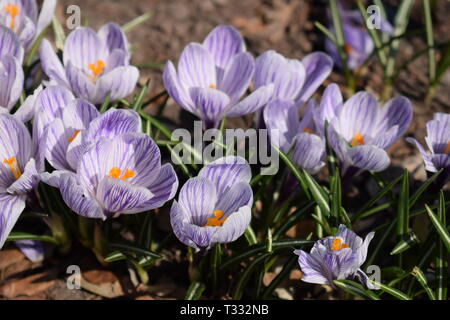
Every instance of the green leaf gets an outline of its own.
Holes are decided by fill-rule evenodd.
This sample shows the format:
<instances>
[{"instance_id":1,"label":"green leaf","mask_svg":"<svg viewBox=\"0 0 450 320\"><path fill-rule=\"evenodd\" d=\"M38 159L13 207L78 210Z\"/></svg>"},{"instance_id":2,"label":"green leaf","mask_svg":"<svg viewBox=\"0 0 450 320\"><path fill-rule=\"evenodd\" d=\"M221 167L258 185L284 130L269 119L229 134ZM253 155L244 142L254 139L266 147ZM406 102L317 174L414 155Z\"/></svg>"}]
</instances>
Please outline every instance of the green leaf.
<instances>
[{"instance_id":1,"label":"green leaf","mask_svg":"<svg viewBox=\"0 0 450 320\"><path fill-rule=\"evenodd\" d=\"M445 249L445 246L442 240L438 239L437 243L436 264L436 286L437 284L436 293L437 299L442 300L447 300L447 282L448 274L447 270L448 266L448 255ZM442 190L440 191L439 204L438 217L441 224L445 224L446 218L446 206L444 194Z\"/></svg>"},{"instance_id":2,"label":"green leaf","mask_svg":"<svg viewBox=\"0 0 450 320\"><path fill-rule=\"evenodd\" d=\"M435 84L439 83L441 79L446 72L450 67L450 42L444 49L442 55L442 56L437 66Z\"/></svg>"},{"instance_id":3,"label":"green leaf","mask_svg":"<svg viewBox=\"0 0 450 320\"><path fill-rule=\"evenodd\" d=\"M125 255L121 252L117 250L110 253L104 258L105 262L109 262L108 263L117 261L126 260L128 259L126 255Z\"/></svg>"},{"instance_id":4,"label":"green leaf","mask_svg":"<svg viewBox=\"0 0 450 320\"><path fill-rule=\"evenodd\" d=\"M204 284L200 282L193 282L188 289L187 294L186 292L185 300L198 300L201 298L202 294L205 289L206 288Z\"/></svg>"},{"instance_id":5,"label":"green leaf","mask_svg":"<svg viewBox=\"0 0 450 320\"><path fill-rule=\"evenodd\" d=\"M54 238L50 236L46 235L36 235L28 233L22 232L11 232L7 238L6 241L20 241L29 240L38 241L49 242L58 245L58 241Z\"/></svg>"},{"instance_id":6,"label":"green leaf","mask_svg":"<svg viewBox=\"0 0 450 320\"><path fill-rule=\"evenodd\" d=\"M155 127L159 130L160 130L163 135L168 139L171 140L172 135L170 130L160 122L158 120L151 116L141 110L138 112L140 116L141 116L148 121Z\"/></svg>"},{"instance_id":7,"label":"green leaf","mask_svg":"<svg viewBox=\"0 0 450 320\"><path fill-rule=\"evenodd\" d=\"M140 248L129 245L113 243L109 245L111 246L110 247L114 249L129 251L142 255L151 257L155 259L159 259L164 257L163 256L155 252Z\"/></svg>"},{"instance_id":8,"label":"green leaf","mask_svg":"<svg viewBox=\"0 0 450 320\"><path fill-rule=\"evenodd\" d=\"M420 197L436 179L441 173L444 170L442 169L437 172L420 186L417 190L412 196L409 201L409 208L411 209L416 203Z\"/></svg>"},{"instance_id":9,"label":"green leaf","mask_svg":"<svg viewBox=\"0 0 450 320\"><path fill-rule=\"evenodd\" d=\"M261 263L265 261L265 259L269 257L272 253L264 253L266 254L262 254L254 260L252 261L250 265L246 267L244 272L238 281L233 295L233 299L236 300L240 300L243 294L246 285L248 281L250 276L257 266Z\"/></svg>"},{"instance_id":10,"label":"green leaf","mask_svg":"<svg viewBox=\"0 0 450 320\"><path fill-rule=\"evenodd\" d=\"M124 33L125 31L125 33L129 32L141 24L145 22L150 19L153 15L153 13L152 12L148 12L138 17L127 23L121 27Z\"/></svg>"},{"instance_id":11,"label":"green leaf","mask_svg":"<svg viewBox=\"0 0 450 320\"><path fill-rule=\"evenodd\" d=\"M350 280L333 280L334 284L341 289L346 292L350 294L371 300L380 300L380 298L374 293L369 290L365 289L362 285L354 281Z\"/></svg>"},{"instance_id":12,"label":"green leaf","mask_svg":"<svg viewBox=\"0 0 450 320\"><path fill-rule=\"evenodd\" d=\"M384 292L389 294L400 300L412 300L409 296L399 290L396 289L381 283L375 281L370 279L368 279L372 284L378 287Z\"/></svg>"},{"instance_id":13,"label":"green leaf","mask_svg":"<svg viewBox=\"0 0 450 320\"><path fill-rule=\"evenodd\" d=\"M412 272L411 272L414 277L416 278L419 283L425 290L430 300L436 300L436 296L435 296L433 291L429 286L425 276L420 268L416 267L415 266Z\"/></svg>"},{"instance_id":14,"label":"green leaf","mask_svg":"<svg viewBox=\"0 0 450 320\"><path fill-rule=\"evenodd\" d=\"M257 244L257 239L255 234L253 230L250 225L249 225L245 231L245 233L244 234L246 239L249 244L249 245L253 245Z\"/></svg>"},{"instance_id":15,"label":"green leaf","mask_svg":"<svg viewBox=\"0 0 450 320\"><path fill-rule=\"evenodd\" d=\"M312 195L312 196L317 203L317 204L320 208L322 213L323 214L328 217L330 214L329 198L327 194L323 189L307 171L303 170L304 175L306 183Z\"/></svg>"},{"instance_id":16,"label":"green leaf","mask_svg":"<svg viewBox=\"0 0 450 320\"><path fill-rule=\"evenodd\" d=\"M448 252L450 252L450 235L446 229L445 225L439 220L430 208L426 205L425 205L428 215L433 225L437 231L443 243L446 247Z\"/></svg>"},{"instance_id":17,"label":"green leaf","mask_svg":"<svg viewBox=\"0 0 450 320\"><path fill-rule=\"evenodd\" d=\"M406 251L414 246L420 242L419 238L412 232L410 232L401 239L390 253L391 255L395 255Z\"/></svg>"},{"instance_id":18,"label":"green leaf","mask_svg":"<svg viewBox=\"0 0 450 320\"><path fill-rule=\"evenodd\" d=\"M435 81L436 77L436 66L434 46L433 29L431 11L430 4L430 0L423 0L424 15L425 21L426 36L428 49L428 75L431 83Z\"/></svg>"},{"instance_id":19,"label":"green leaf","mask_svg":"<svg viewBox=\"0 0 450 320\"><path fill-rule=\"evenodd\" d=\"M52 18L52 25L55 37L55 41L56 47L57 49L62 51L64 50L65 38L65 33L63 28L56 16Z\"/></svg>"},{"instance_id":20,"label":"green leaf","mask_svg":"<svg viewBox=\"0 0 450 320\"><path fill-rule=\"evenodd\" d=\"M101 112L99 113L103 113L107 111L111 100L111 93L109 93L105 99L99 110Z\"/></svg>"},{"instance_id":21,"label":"green leaf","mask_svg":"<svg viewBox=\"0 0 450 320\"><path fill-rule=\"evenodd\" d=\"M403 236L409 232L409 177L408 172L405 168L402 177L402 182L401 189L398 202L397 219L397 226L396 231L398 236Z\"/></svg>"},{"instance_id":22,"label":"green leaf","mask_svg":"<svg viewBox=\"0 0 450 320\"><path fill-rule=\"evenodd\" d=\"M136 111L140 111L142 107L144 100L145 97L148 91L150 80L147 80L147 81L140 91L139 93L136 97L131 106L132 109Z\"/></svg>"}]
</instances>

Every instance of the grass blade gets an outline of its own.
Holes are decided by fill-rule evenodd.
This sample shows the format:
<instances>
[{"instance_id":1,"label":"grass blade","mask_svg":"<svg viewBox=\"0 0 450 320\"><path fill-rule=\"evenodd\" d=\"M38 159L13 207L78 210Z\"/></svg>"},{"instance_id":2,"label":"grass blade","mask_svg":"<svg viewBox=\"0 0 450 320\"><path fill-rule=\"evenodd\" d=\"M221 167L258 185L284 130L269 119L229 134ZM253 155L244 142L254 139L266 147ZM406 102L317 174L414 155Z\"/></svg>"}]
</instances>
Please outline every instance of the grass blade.
<instances>
[{"instance_id":1,"label":"grass blade","mask_svg":"<svg viewBox=\"0 0 450 320\"><path fill-rule=\"evenodd\" d=\"M387 293L400 300L412 300L409 296L402 292L396 289L381 283L369 279L368 281L372 282L374 285L379 287L383 292Z\"/></svg>"},{"instance_id":2,"label":"grass blade","mask_svg":"<svg viewBox=\"0 0 450 320\"><path fill-rule=\"evenodd\" d=\"M129 32L141 24L145 22L151 18L153 14L152 12L148 12L140 16L125 24L121 27L124 33L125 31L125 33Z\"/></svg>"},{"instance_id":3,"label":"grass blade","mask_svg":"<svg viewBox=\"0 0 450 320\"><path fill-rule=\"evenodd\" d=\"M412 272L411 272L414 277L416 278L419 283L425 290L430 300L436 300L436 297L433 291L429 286L426 278L424 274L420 268L416 267L415 266Z\"/></svg>"},{"instance_id":4,"label":"grass blade","mask_svg":"<svg viewBox=\"0 0 450 320\"><path fill-rule=\"evenodd\" d=\"M307 171L303 170L304 175L306 183L310 191L312 196L317 203L317 204L320 208L322 212L326 217L330 216L329 196L327 194L323 189Z\"/></svg>"},{"instance_id":5,"label":"grass blade","mask_svg":"<svg viewBox=\"0 0 450 320\"><path fill-rule=\"evenodd\" d=\"M185 300L198 300L200 299L202 294L205 289L205 285L203 283L199 282L193 282L189 287L187 292L185 296Z\"/></svg>"},{"instance_id":6,"label":"grass blade","mask_svg":"<svg viewBox=\"0 0 450 320\"><path fill-rule=\"evenodd\" d=\"M447 271L448 265L448 255L445 249L443 241L439 239L437 242L436 269L436 285L437 283L436 293L437 299L442 300L447 300L447 279L448 275ZM439 204L438 217L441 223L441 224L445 224L446 219L445 200L443 190L440 191Z\"/></svg>"},{"instance_id":7,"label":"grass blade","mask_svg":"<svg viewBox=\"0 0 450 320\"><path fill-rule=\"evenodd\" d=\"M433 212L426 204L425 207L432 223L435 228L440 236L441 240L446 247L448 252L450 252L450 235L446 229L445 225L443 225L436 215Z\"/></svg>"},{"instance_id":8,"label":"grass blade","mask_svg":"<svg viewBox=\"0 0 450 320\"><path fill-rule=\"evenodd\" d=\"M54 238L50 236L44 235L36 235L28 233L22 232L14 232L10 233L6 240L7 241L23 241L27 240L40 241L52 243L58 245L58 241Z\"/></svg>"},{"instance_id":9,"label":"grass blade","mask_svg":"<svg viewBox=\"0 0 450 320\"><path fill-rule=\"evenodd\" d=\"M380 299L377 294L374 293L369 290L366 289L360 284L351 280L333 280L334 284L341 289L346 292L350 294L371 300L380 300Z\"/></svg>"},{"instance_id":10,"label":"grass blade","mask_svg":"<svg viewBox=\"0 0 450 320\"><path fill-rule=\"evenodd\" d=\"M398 236L406 235L409 231L409 178L408 171L405 169L403 173L401 189L398 202L397 219L397 226L396 231Z\"/></svg>"}]
</instances>

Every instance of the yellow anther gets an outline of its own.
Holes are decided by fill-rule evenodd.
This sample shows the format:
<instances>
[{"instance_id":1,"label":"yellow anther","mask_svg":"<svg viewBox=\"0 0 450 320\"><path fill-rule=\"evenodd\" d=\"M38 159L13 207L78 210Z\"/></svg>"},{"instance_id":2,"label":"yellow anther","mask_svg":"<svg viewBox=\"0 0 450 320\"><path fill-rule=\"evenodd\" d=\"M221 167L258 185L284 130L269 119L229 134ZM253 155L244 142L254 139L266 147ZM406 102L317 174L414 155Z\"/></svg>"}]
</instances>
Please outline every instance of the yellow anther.
<instances>
[{"instance_id":1,"label":"yellow anther","mask_svg":"<svg viewBox=\"0 0 450 320\"><path fill-rule=\"evenodd\" d=\"M214 217L212 218L208 218L206 223L205 226L222 226L222 224L226 221L228 217L226 217L222 219L220 219L223 215L224 214L223 211L219 210L215 210L213 213Z\"/></svg>"},{"instance_id":2,"label":"yellow anther","mask_svg":"<svg viewBox=\"0 0 450 320\"><path fill-rule=\"evenodd\" d=\"M88 65L89 70L91 71L93 75L89 77L94 82L96 82L98 77L101 73L103 73L105 67L105 63L101 60L97 60L96 62Z\"/></svg>"},{"instance_id":3,"label":"yellow anther","mask_svg":"<svg viewBox=\"0 0 450 320\"><path fill-rule=\"evenodd\" d=\"M217 87L213 84L211 84L210 83L209 88L214 89Z\"/></svg>"},{"instance_id":4,"label":"yellow anther","mask_svg":"<svg viewBox=\"0 0 450 320\"><path fill-rule=\"evenodd\" d=\"M12 158L5 159L3 162L9 167L13 174L16 179L16 180L20 178L22 174L22 173L15 157L10 157Z\"/></svg>"},{"instance_id":5,"label":"yellow anther","mask_svg":"<svg viewBox=\"0 0 450 320\"><path fill-rule=\"evenodd\" d=\"M118 169L120 168L113 167L109 172L109 176L115 179L119 179L119 178L124 181L135 176L134 170L126 169L122 176L122 170Z\"/></svg>"},{"instance_id":6,"label":"yellow anther","mask_svg":"<svg viewBox=\"0 0 450 320\"><path fill-rule=\"evenodd\" d=\"M306 127L305 129L304 127L303 131L306 133L312 134L315 132L311 129Z\"/></svg>"},{"instance_id":7,"label":"yellow anther","mask_svg":"<svg viewBox=\"0 0 450 320\"><path fill-rule=\"evenodd\" d=\"M75 130L72 136L71 136L67 139L70 144L77 136L80 132L80 130Z\"/></svg>"},{"instance_id":8,"label":"yellow anther","mask_svg":"<svg viewBox=\"0 0 450 320\"><path fill-rule=\"evenodd\" d=\"M14 29L15 25L15 20L16 18L19 14L19 8L15 5L11 4L7 4L3 9L10 17L11 19L9 28Z\"/></svg>"},{"instance_id":9,"label":"yellow anther","mask_svg":"<svg viewBox=\"0 0 450 320\"><path fill-rule=\"evenodd\" d=\"M335 238L332 243L332 245L331 250L335 251L340 250L345 248L349 248L347 247L349 246L342 242L340 238Z\"/></svg>"},{"instance_id":10,"label":"yellow anther","mask_svg":"<svg viewBox=\"0 0 450 320\"><path fill-rule=\"evenodd\" d=\"M450 141L449 141L444 151L444 154L450 154Z\"/></svg>"},{"instance_id":11,"label":"yellow anther","mask_svg":"<svg viewBox=\"0 0 450 320\"><path fill-rule=\"evenodd\" d=\"M351 142L352 147L353 146L357 146L362 145L364 144L364 140L362 135L358 132L356 132Z\"/></svg>"},{"instance_id":12,"label":"yellow anther","mask_svg":"<svg viewBox=\"0 0 450 320\"><path fill-rule=\"evenodd\" d=\"M346 54L351 54L351 53L353 50L352 46L351 46L348 44L344 44L344 47L343 48Z\"/></svg>"}]
</instances>

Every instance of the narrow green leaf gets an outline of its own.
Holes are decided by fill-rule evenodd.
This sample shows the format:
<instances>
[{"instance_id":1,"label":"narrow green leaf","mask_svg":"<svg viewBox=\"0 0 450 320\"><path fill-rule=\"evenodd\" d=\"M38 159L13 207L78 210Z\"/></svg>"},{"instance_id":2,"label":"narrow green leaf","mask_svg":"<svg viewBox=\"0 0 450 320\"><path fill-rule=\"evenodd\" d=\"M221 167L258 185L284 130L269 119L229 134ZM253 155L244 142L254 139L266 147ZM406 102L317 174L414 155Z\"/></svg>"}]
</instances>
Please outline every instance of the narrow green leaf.
<instances>
[{"instance_id":1,"label":"narrow green leaf","mask_svg":"<svg viewBox=\"0 0 450 320\"><path fill-rule=\"evenodd\" d=\"M144 100L145 97L148 91L150 80L147 80L147 81L143 87L141 89L139 93L136 97L132 104L131 108L136 111L140 111L142 107Z\"/></svg>"},{"instance_id":2,"label":"narrow green leaf","mask_svg":"<svg viewBox=\"0 0 450 320\"><path fill-rule=\"evenodd\" d=\"M403 236L409 232L409 177L408 170L404 169L400 194L399 196L397 214L397 226L396 231L398 236Z\"/></svg>"},{"instance_id":3,"label":"narrow green leaf","mask_svg":"<svg viewBox=\"0 0 450 320\"><path fill-rule=\"evenodd\" d=\"M65 38L65 33L63 28L56 16L52 18L52 25L55 37L55 41L56 47L57 49L62 51L64 50Z\"/></svg>"},{"instance_id":4,"label":"narrow green leaf","mask_svg":"<svg viewBox=\"0 0 450 320\"><path fill-rule=\"evenodd\" d=\"M158 259L163 258L163 256L155 252L144 249L129 245L113 243L111 243L110 246L111 248L121 250L129 251L142 255L149 256L153 258Z\"/></svg>"},{"instance_id":5,"label":"narrow green leaf","mask_svg":"<svg viewBox=\"0 0 450 320\"><path fill-rule=\"evenodd\" d=\"M425 23L426 35L428 50L428 71L429 75L430 83L434 82L436 77L436 66L435 55L434 44L433 29L431 11L430 4L430 0L423 0L424 15Z\"/></svg>"},{"instance_id":6,"label":"narrow green leaf","mask_svg":"<svg viewBox=\"0 0 450 320\"><path fill-rule=\"evenodd\" d=\"M401 239L390 253L391 255L395 255L406 251L414 246L420 242L419 238L412 232L410 232Z\"/></svg>"},{"instance_id":7,"label":"narrow green leaf","mask_svg":"<svg viewBox=\"0 0 450 320\"><path fill-rule=\"evenodd\" d=\"M436 296L434 294L433 290L429 287L428 282L424 274L420 268L416 267L414 267L411 273L416 278L419 283L425 290L430 300L436 300Z\"/></svg>"},{"instance_id":8,"label":"narrow green leaf","mask_svg":"<svg viewBox=\"0 0 450 320\"><path fill-rule=\"evenodd\" d=\"M121 252L119 251L114 251L110 253L104 258L105 262L109 262L107 263L118 261L129 259Z\"/></svg>"},{"instance_id":9,"label":"narrow green leaf","mask_svg":"<svg viewBox=\"0 0 450 320\"><path fill-rule=\"evenodd\" d=\"M152 12L148 12L138 17L127 23L121 27L124 33L125 31L125 33L129 32L141 24L145 22L150 19L153 15L153 13Z\"/></svg>"},{"instance_id":10,"label":"narrow green leaf","mask_svg":"<svg viewBox=\"0 0 450 320\"><path fill-rule=\"evenodd\" d=\"M257 244L257 239L255 234L253 230L250 225L249 225L245 231L244 235L249 245L253 245Z\"/></svg>"},{"instance_id":11,"label":"narrow green leaf","mask_svg":"<svg viewBox=\"0 0 450 320\"><path fill-rule=\"evenodd\" d=\"M202 294L205 289L206 288L204 284L200 282L193 282L188 289L187 294L186 292L185 300L198 300L201 298Z\"/></svg>"},{"instance_id":12,"label":"narrow green leaf","mask_svg":"<svg viewBox=\"0 0 450 320\"><path fill-rule=\"evenodd\" d=\"M324 35L336 45L336 38L334 36L324 25L317 21L315 21L314 24Z\"/></svg>"},{"instance_id":13,"label":"narrow green leaf","mask_svg":"<svg viewBox=\"0 0 450 320\"><path fill-rule=\"evenodd\" d=\"M438 239L437 244L436 267L436 282L437 286L436 291L436 295L438 300L447 300L447 296L448 260L448 254L445 249L445 245L441 239ZM446 206L444 194L442 190L440 191L439 204L438 217L441 224L446 224Z\"/></svg>"},{"instance_id":14,"label":"narrow green leaf","mask_svg":"<svg viewBox=\"0 0 450 320\"><path fill-rule=\"evenodd\" d=\"M313 197L321 209L322 213L323 214L328 217L330 214L329 198L327 194L323 189L307 171L303 170L303 172L305 179L307 185Z\"/></svg>"},{"instance_id":15,"label":"narrow green leaf","mask_svg":"<svg viewBox=\"0 0 450 320\"><path fill-rule=\"evenodd\" d=\"M103 113L107 111L110 104L111 97L111 93L109 93L105 99L103 103L100 108L100 113Z\"/></svg>"},{"instance_id":16,"label":"narrow green leaf","mask_svg":"<svg viewBox=\"0 0 450 320\"><path fill-rule=\"evenodd\" d=\"M146 113L141 110L138 113L145 119L148 121L155 127L159 130L160 130L163 135L168 139L171 140L172 135L170 130L160 122L158 120Z\"/></svg>"},{"instance_id":17,"label":"narrow green leaf","mask_svg":"<svg viewBox=\"0 0 450 320\"><path fill-rule=\"evenodd\" d=\"M437 66L435 82L434 85L438 84L442 78L443 76L450 67L450 42L444 49L442 55L442 56Z\"/></svg>"},{"instance_id":18,"label":"narrow green leaf","mask_svg":"<svg viewBox=\"0 0 450 320\"><path fill-rule=\"evenodd\" d=\"M400 300L412 300L409 296L399 290L396 289L381 283L375 281L370 279L368 279L372 284L380 288L382 291L387 293L391 295Z\"/></svg>"},{"instance_id":19,"label":"narrow green leaf","mask_svg":"<svg viewBox=\"0 0 450 320\"><path fill-rule=\"evenodd\" d=\"M49 242L58 245L58 241L54 238L50 236L46 235L36 235L28 233L22 232L11 232L7 238L6 241L20 241L29 240L38 241Z\"/></svg>"},{"instance_id":20,"label":"narrow green leaf","mask_svg":"<svg viewBox=\"0 0 450 320\"><path fill-rule=\"evenodd\" d=\"M442 224L430 208L426 205L425 205L428 215L433 225L437 231L443 243L446 247L448 252L450 252L450 235L446 229L445 225Z\"/></svg>"},{"instance_id":21,"label":"narrow green leaf","mask_svg":"<svg viewBox=\"0 0 450 320\"><path fill-rule=\"evenodd\" d=\"M409 208L411 209L416 203L420 197L436 179L440 174L443 170L444 169L441 169L423 183L411 197L409 201Z\"/></svg>"},{"instance_id":22,"label":"narrow green leaf","mask_svg":"<svg viewBox=\"0 0 450 320\"><path fill-rule=\"evenodd\" d=\"M341 289L346 292L350 294L371 300L380 300L380 298L374 293L367 289L366 289L360 284L354 281L350 280L333 280L334 284Z\"/></svg>"}]
</instances>

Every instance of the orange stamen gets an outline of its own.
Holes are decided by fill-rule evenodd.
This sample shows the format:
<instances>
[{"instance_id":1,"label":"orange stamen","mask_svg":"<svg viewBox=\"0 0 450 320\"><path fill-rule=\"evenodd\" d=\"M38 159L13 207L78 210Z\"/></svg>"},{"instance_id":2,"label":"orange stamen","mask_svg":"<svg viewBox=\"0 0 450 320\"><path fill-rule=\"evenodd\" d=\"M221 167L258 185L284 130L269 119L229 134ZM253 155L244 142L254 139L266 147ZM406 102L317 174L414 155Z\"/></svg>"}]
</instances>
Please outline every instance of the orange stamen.
<instances>
[{"instance_id":1,"label":"orange stamen","mask_svg":"<svg viewBox=\"0 0 450 320\"><path fill-rule=\"evenodd\" d=\"M17 6L12 4L8 4L2 9L11 17L10 28L13 29L14 29L15 25L15 19L18 15L19 14L19 10Z\"/></svg>"},{"instance_id":2,"label":"orange stamen","mask_svg":"<svg viewBox=\"0 0 450 320\"><path fill-rule=\"evenodd\" d=\"M311 134L312 134L315 132L311 129L306 127L306 128L303 129L304 132Z\"/></svg>"},{"instance_id":3,"label":"orange stamen","mask_svg":"<svg viewBox=\"0 0 450 320\"><path fill-rule=\"evenodd\" d=\"M211 84L210 83L209 88L214 89L217 87L213 84Z\"/></svg>"},{"instance_id":4,"label":"orange stamen","mask_svg":"<svg viewBox=\"0 0 450 320\"><path fill-rule=\"evenodd\" d=\"M445 150L444 151L445 154L450 154L450 140L447 145Z\"/></svg>"},{"instance_id":5,"label":"orange stamen","mask_svg":"<svg viewBox=\"0 0 450 320\"><path fill-rule=\"evenodd\" d=\"M364 144L364 140L362 135L358 132L356 132L351 142L352 147L353 146L357 146L362 145Z\"/></svg>"},{"instance_id":6,"label":"orange stamen","mask_svg":"<svg viewBox=\"0 0 450 320\"><path fill-rule=\"evenodd\" d=\"M90 78L93 82L96 82L98 77L101 73L103 73L105 67L105 63L101 60L97 60L95 63L91 64L90 63L88 67L92 74L94 75L90 76Z\"/></svg>"},{"instance_id":7,"label":"orange stamen","mask_svg":"<svg viewBox=\"0 0 450 320\"><path fill-rule=\"evenodd\" d=\"M346 54L352 54L350 53L354 50L353 49L349 44L345 44L343 48Z\"/></svg>"},{"instance_id":8,"label":"orange stamen","mask_svg":"<svg viewBox=\"0 0 450 320\"><path fill-rule=\"evenodd\" d=\"M73 142L73 141L77 136L80 132L80 130L75 130L72 136L71 136L67 139L69 143Z\"/></svg>"},{"instance_id":9,"label":"orange stamen","mask_svg":"<svg viewBox=\"0 0 450 320\"><path fill-rule=\"evenodd\" d=\"M12 158L5 159L3 162L8 165L13 174L16 179L16 180L20 178L22 174L22 173L15 157L10 157Z\"/></svg>"},{"instance_id":10,"label":"orange stamen","mask_svg":"<svg viewBox=\"0 0 450 320\"><path fill-rule=\"evenodd\" d=\"M121 170L118 168L115 167L111 169L109 173L109 176L115 179L119 179L119 178L124 181L135 176L135 174L133 170L127 169L125 171L122 175L122 170ZM122 176L121 178L121 174Z\"/></svg>"},{"instance_id":11,"label":"orange stamen","mask_svg":"<svg viewBox=\"0 0 450 320\"><path fill-rule=\"evenodd\" d=\"M337 238L336 237L333 241L332 245L331 250L335 251L340 250L346 248L348 248L348 245L342 242L341 239Z\"/></svg>"},{"instance_id":12,"label":"orange stamen","mask_svg":"<svg viewBox=\"0 0 450 320\"><path fill-rule=\"evenodd\" d=\"M228 217L226 217L222 219L219 219L223 216L224 212L220 210L216 210L213 212L214 216L213 218L208 218L206 223L205 226L222 226L222 224L226 221Z\"/></svg>"}]
</instances>

